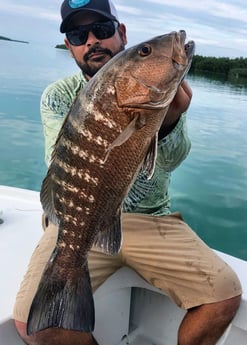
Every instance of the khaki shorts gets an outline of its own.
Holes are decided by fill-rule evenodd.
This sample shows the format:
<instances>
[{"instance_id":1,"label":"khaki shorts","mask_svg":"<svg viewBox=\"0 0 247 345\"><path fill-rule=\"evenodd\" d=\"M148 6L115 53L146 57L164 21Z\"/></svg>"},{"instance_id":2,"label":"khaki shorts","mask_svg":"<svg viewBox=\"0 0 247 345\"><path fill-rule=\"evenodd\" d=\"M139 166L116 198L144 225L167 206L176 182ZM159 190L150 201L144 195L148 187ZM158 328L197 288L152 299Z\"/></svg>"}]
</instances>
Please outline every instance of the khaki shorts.
<instances>
[{"instance_id":1,"label":"khaki shorts","mask_svg":"<svg viewBox=\"0 0 247 345\"><path fill-rule=\"evenodd\" d=\"M94 291L110 276L118 269L123 266L128 266L132 268L147 281L156 287L161 289L179 306L186 309L200 305L224 300L241 294L241 285L236 275L229 266L210 249L189 227L182 219L178 212L167 216L160 217L136 214L123 214L122 221L123 241L120 253L115 256L108 256L94 247L89 254L89 268ZM13 318L23 322L27 321L30 306L38 285L44 268L56 243L57 235L57 227L49 223L31 258L28 269L17 295L14 309Z\"/></svg>"}]
</instances>

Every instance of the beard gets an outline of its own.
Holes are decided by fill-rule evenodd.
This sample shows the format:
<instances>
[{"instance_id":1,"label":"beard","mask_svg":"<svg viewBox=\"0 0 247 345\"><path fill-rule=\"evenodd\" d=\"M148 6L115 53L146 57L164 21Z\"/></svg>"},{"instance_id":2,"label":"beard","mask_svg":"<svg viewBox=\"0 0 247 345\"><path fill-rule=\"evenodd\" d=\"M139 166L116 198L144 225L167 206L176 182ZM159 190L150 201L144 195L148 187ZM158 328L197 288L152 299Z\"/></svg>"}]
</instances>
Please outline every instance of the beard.
<instances>
[{"instance_id":1,"label":"beard","mask_svg":"<svg viewBox=\"0 0 247 345\"><path fill-rule=\"evenodd\" d=\"M115 54L110 50L106 48L102 48L96 45L92 46L89 50L83 57L83 62L76 60L77 66L81 69L85 76L87 76L90 78L94 76L103 65L107 62L115 55L126 48L124 46L122 43L118 50ZM97 55L97 53L101 54L101 56L90 59L91 55L96 53Z\"/></svg>"}]
</instances>

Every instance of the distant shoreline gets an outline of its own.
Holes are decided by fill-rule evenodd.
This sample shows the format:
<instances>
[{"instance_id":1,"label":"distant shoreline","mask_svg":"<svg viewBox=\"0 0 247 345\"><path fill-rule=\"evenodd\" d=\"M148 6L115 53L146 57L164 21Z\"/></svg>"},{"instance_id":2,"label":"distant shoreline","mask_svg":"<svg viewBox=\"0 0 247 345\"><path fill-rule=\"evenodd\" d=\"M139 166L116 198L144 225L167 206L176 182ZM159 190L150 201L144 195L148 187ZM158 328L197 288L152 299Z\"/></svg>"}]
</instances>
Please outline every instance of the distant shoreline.
<instances>
[{"instance_id":1,"label":"distant shoreline","mask_svg":"<svg viewBox=\"0 0 247 345\"><path fill-rule=\"evenodd\" d=\"M194 55L189 73L196 73L205 72L215 74L219 74L230 77L236 79L243 78L247 78L247 58L242 57L238 58L218 57L203 56L199 55ZM61 49L68 49L64 44L59 44L54 47L56 48Z\"/></svg>"},{"instance_id":2,"label":"distant shoreline","mask_svg":"<svg viewBox=\"0 0 247 345\"><path fill-rule=\"evenodd\" d=\"M234 79L247 78L247 58L243 57L234 58L224 57L216 57L196 55L193 58L191 66L189 73L199 73L203 72L222 75L227 76ZM2 36L0 36L0 40L4 40L9 41L23 43L30 43L26 41L17 40ZM67 50L66 44L58 44L54 47L58 49L63 49Z\"/></svg>"},{"instance_id":3,"label":"distant shoreline","mask_svg":"<svg viewBox=\"0 0 247 345\"><path fill-rule=\"evenodd\" d=\"M1 36L0 35L0 40L4 40L9 41L21 43L30 43L26 41L12 39L7 37Z\"/></svg>"}]
</instances>

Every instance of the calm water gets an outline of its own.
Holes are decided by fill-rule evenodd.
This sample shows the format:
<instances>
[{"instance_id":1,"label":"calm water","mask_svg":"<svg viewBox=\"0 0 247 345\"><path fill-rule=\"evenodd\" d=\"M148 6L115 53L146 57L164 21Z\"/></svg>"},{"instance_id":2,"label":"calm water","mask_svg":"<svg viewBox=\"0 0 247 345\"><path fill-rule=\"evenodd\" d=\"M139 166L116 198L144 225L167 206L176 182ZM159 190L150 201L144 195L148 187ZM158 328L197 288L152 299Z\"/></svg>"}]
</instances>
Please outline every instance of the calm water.
<instances>
[{"instance_id":1,"label":"calm water","mask_svg":"<svg viewBox=\"0 0 247 345\"><path fill-rule=\"evenodd\" d=\"M182 165L173 174L171 187L172 209L181 211L185 219L194 229L210 246L241 258L247 260L247 110L247 84L232 84L220 80L190 76L188 79L193 90L193 100L188 115L188 124L192 145L191 153ZM44 160L42 125L40 121L39 108L40 97L44 87L52 81L77 71L73 61L66 51L58 50L51 47L44 47L0 41L0 54L1 58L0 73L0 145L1 149L0 184L38 190L46 171Z\"/></svg>"}]
</instances>

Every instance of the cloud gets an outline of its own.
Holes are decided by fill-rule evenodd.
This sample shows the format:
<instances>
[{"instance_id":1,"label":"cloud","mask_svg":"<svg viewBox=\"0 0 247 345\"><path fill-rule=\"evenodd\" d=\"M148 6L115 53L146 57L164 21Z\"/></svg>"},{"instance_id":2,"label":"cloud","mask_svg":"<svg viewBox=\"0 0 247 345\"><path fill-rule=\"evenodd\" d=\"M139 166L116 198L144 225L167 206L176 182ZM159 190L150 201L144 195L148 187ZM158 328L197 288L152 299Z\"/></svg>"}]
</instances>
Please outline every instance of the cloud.
<instances>
[{"instance_id":1,"label":"cloud","mask_svg":"<svg viewBox=\"0 0 247 345\"><path fill-rule=\"evenodd\" d=\"M119 14L120 21L125 23L127 27L127 32L130 45L136 44L153 36L171 31L183 29L188 33L188 39L196 40L197 53L216 56L220 55L231 56L247 56L247 7L246 0L209 0L205 1L193 0L188 1L180 0L142 0L141 7L139 0L113 0ZM0 0L0 18L2 29L1 34L21 39L40 41L44 43L53 44L63 40L59 32L60 18L60 8L62 0L42 0L42 2L32 2L29 0ZM16 25L13 28L13 21Z\"/></svg>"},{"instance_id":2,"label":"cloud","mask_svg":"<svg viewBox=\"0 0 247 345\"><path fill-rule=\"evenodd\" d=\"M116 7L117 11L125 14L138 15L140 15L141 14L141 10L136 7L123 5L116 5Z\"/></svg>"},{"instance_id":3,"label":"cloud","mask_svg":"<svg viewBox=\"0 0 247 345\"><path fill-rule=\"evenodd\" d=\"M195 0L186 1L182 0L173 0L172 2L168 0L142 0L147 3L152 4L157 4L161 6L168 7L175 7L181 9L185 9L191 12L200 12L207 13L214 16L227 18L239 20L247 23L247 16L246 1L239 1L238 4L234 0L230 5L231 0L227 2L225 2L214 0L201 1Z\"/></svg>"},{"instance_id":4,"label":"cloud","mask_svg":"<svg viewBox=\"0 0 247 345\"><path fill-rule=\"evenodd\" d=\"M230 55L242 55L247 54L247 46L246 42L247 32L247 7L245 1L237 0L224 1L210 0L205 1L191 0L186 2L181 0L145 0L142 1L142 6L135 7L136 1L131 1L131 7L127 7L129 1L115 0L118 9L120 13L120 18L125 20L130 43L145 39L158 34L174 30L185 29L189 37L196 41L197 51L199 54L208 49L208 55L227 55L227 47ZM221 47L224 49L220 52Z\"/></svg>"},{"instance_id":5,"label":"cloud","mask_svg":"<svg viewBox=\"0 0 247 345\"><path fill-rule=\"evenodd\" d=\"M5 15L26 16L24 17L35 18L39 18L48 20L53 21L57 21L60 19L59 8L59 4L56 8L56 6L49 7L49 6L46 7L44 3L43 6L38 6L34 5L30 6L30 3L25 5L26 4L23 4L9 1L7 2L0 2L0 8L1 14L5 13Z\"/></svg>"}]
</instances>

